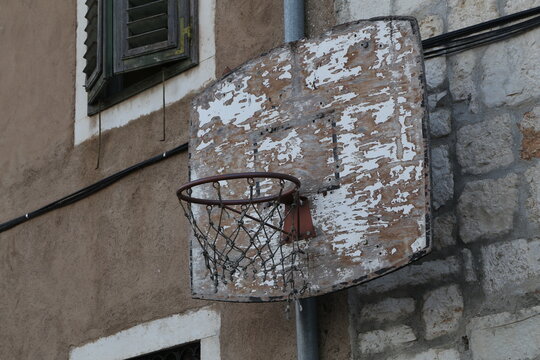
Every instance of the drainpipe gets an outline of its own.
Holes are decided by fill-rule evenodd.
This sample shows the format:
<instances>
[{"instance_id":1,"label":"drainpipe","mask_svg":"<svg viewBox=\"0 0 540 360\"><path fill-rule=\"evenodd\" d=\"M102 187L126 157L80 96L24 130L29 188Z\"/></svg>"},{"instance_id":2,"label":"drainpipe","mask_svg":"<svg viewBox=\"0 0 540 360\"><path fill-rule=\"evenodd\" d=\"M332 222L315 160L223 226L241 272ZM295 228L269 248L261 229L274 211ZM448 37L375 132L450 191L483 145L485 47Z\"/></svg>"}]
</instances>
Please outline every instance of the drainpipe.
<instances>
[{"instance_id":1,"label":"drainpipe","mask_svg":"<svg viewBox=\"0 0 540 360\"><path fill-rule=\"evenodd\" d=\"M298 40L304 37L304 0L284 0L284 32L285 42L290 42Z\"/></svg>"},{"instance_id":2,"label":"drainpipe","mask_svg":"<svg viewBox=\"0 0 540 360\"><path fill-rule=\"evenodd\" d=\"M311 298L302 299L297 301L295 306L296 320L297 354L298 360L319 360L318 339L317 305L316 297Z\"/></svg>"},{"instance_id":3,"label":"drainpipe","mask_svg":"<svg viewBox=\"0 0 540 360\"><path fill-rule=\"evenodd\" d=\"M318 341L317 304L316 297L298 300L295 305L297 356L298 360L319 360ZM284 0L284 37L285 42L290 42L298 40L304 37L304 0Z\"/></svg>"}]
</instances>

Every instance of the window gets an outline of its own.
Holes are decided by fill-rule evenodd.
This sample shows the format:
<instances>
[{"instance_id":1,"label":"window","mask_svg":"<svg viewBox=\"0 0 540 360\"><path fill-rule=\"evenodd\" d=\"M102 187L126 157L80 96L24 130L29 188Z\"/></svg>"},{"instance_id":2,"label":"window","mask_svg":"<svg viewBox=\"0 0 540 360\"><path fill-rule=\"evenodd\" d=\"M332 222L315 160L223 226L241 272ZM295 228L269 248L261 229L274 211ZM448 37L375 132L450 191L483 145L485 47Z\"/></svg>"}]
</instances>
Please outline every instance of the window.
<instances>
[{"instance_id":1,"label":"window","mask_svg":"<svg viewBox=\"0 0 540 360\"><path fill-rule=\"evenodd\" d=\"M198 341L196 342L190 343L177 346L167 349L139 356L129 359L130 360L200 360L200 342Z\"/></svg>"},{"instance_id":2,"label":"window","mask_svg":"<svg viewBox=\"0 0 540 360\"><path fill-rule=\"evenodd\" d=\"M163 90L161 86L161 76L157 75L157 80L154 85L114 104L111 100L110 105L103 103L101 114L102 122L100 128L96 114L97 105L95 101L93 109L89 109L85 70L87 63L84 57L87 51L87 47L85 43L87 39L86 27L88 22L86 18L88 11L87 0L77 0L76 59L75 90L75 113L73 138L74 144L78 145L98 134L100 130L106 131L122 127L141 116L163 109ZM200 90L216 79L215 38L215 16L216 0L206 0L202 1L190 2L190 6L196 4L198 8L189 10L196 17L191 24L191 62L198 64L188 71L184 71L167 79L164 84L167 105L174 103L184 98L189 94ZM192 43L197 39L197 47Z\"/></svg>"},{"instance_id":3,"label":"window","mask_svg":"<svg viewBox=\"0 0 540 360\"><path fill-rule=\"evenodd\" d=\"M84 71L86 77L85 86L88 98L88 114L92 115L196 65L198 61L197 45L196 0L86 0L86 12L85 17L87 21L84 59L87 61Z\"/></svg>"}]
</instances>

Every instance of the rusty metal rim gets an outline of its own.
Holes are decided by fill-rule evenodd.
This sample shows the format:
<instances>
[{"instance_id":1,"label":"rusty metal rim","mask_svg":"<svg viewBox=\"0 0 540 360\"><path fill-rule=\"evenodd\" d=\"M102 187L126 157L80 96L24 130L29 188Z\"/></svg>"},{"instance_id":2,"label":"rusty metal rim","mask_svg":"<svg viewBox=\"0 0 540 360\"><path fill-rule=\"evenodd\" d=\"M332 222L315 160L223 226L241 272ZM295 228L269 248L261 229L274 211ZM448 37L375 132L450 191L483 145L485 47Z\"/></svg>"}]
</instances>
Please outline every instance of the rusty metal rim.
<instances>
[{"instance_id":1,"label":"rusty metal rim","mask_svg":"<svg viewBox=\"0 0 540 360\"><path fill-rule=\"evenodd\" d=\"M292 175L272 172L246 172L244 173L232 173L207 177L192 181L185 184L180 187L177 192L178 200L205 205L247 205L291 198L293 194L299 191L301 184L300 180ZM291 189L280 194L243 200L243 199L228 200L195 198L183 193L199 185L214 183L219 183L219 181L238 179L243 179L276 179L288 181L296 185Z\"/></svg>"}]
</instances>

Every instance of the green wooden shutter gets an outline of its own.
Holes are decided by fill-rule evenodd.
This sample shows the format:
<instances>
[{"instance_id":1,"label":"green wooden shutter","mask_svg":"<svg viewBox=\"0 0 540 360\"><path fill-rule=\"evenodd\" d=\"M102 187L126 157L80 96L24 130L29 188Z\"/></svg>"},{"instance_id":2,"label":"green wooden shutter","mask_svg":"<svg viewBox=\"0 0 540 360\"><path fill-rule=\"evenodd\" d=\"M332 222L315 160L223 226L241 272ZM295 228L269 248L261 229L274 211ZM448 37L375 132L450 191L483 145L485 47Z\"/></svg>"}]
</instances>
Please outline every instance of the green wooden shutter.
<instances>
[{"instance_id":1,"label":"green wooden shutter","mask_svg":"<svg viewBox=\"0 0 540 360\"><path fill-rule=\"evenodd\" d=\"M83 58L87 61L84 70L86 77L86 81L85 85L87 89L91 89L99 77L102 71L102 31L101 27L102 5L101 0L86 0L87 10L85 17L87 20L87 25L85 29L87 36L85 41L86 51Z\"/></svg>"},{"instance_id":2,"label":"green wooden shutter","mask_svg":"<svg viewBox=\"0 0 540 360\"><path fill-rule=\"evenodd\" d=\"M168 79L198 64L197 23L197 0L86 0L88 24L85 29L87 36L85 43L87 48L84 57L87 63L84 71L86 75L86 88L88 95L88 115L92 115L132 96L161 82L163 78Z\"/></svg>"},{"instance_id":3,"label":"green wooden shutter","mask_svg":"<svg viewBox=\"0 0 540 360\"><path fill-rule=\"evenodd\" d=\"M117 0L115 4L115 55L114 67L115 73L123 73L154 66L173 61L190 57L191 25L191 8L190 0Z\"/></svg>"},{"instance_id":4,"label":"green wooden shutter","mask_svg":"<svg viewBox=\"0 0 540 360\"><path fill-rule=\"evenodd\" d=\"M88 103L93 103L104 90L108 80L112 74L112 0L86 0L87 12L85 16L87 20L87 25L85 29L87 37L85 41L86 49L84 56L86 63L84 70L86 77L85 87L88 94Z\"/></svg>"}]
</instances>

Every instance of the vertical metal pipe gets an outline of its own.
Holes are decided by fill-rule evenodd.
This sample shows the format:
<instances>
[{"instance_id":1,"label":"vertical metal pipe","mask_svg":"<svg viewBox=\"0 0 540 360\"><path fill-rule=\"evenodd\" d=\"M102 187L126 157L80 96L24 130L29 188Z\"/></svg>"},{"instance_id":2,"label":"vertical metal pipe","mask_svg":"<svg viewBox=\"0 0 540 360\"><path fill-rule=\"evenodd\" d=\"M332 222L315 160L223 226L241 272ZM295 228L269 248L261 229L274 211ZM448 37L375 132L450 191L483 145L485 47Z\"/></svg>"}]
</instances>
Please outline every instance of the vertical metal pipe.
<instances>
[{"instance_id":1,"label":"vertical metal pipe","mask_svg":"<svg viewBox=\"0 0 540 360\"><path fill-rule=\"evenodd\" d=\"M284 0L284 32L285 42L290 42L298 40L304 37L304 0Z\"/></svg>"},{"instance_id":2,"label":"vertical metal pipe","mask_svg":"<svg viewBox=\"0 0 540 360\"><path fill-rule=\"evenodd\" d=\"M312 298L298 300L295 305L296 330L297 344L297 356L298 360L319 360L318 340L317 303L315 296ZM305 36L304 31L304 21L305 15L304 4L304 0L284 0L284 37L285 42L291 42L301 39Z\"/></svg>"},{"instance_id":3,"label":"vertical metal pipe","mask_svg":"<svg viewBox=\"0 0 540 360\"><path fill-rule=\"evenodd\" d=\"M297 353L298 360L319 360L318 337L317 304L316 297L298 300L295 306L296 320Z\"/></svg>"}]
</instances>

